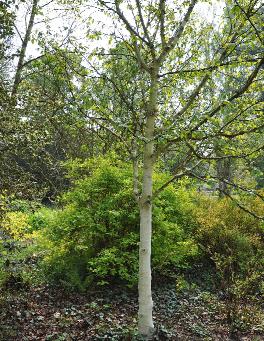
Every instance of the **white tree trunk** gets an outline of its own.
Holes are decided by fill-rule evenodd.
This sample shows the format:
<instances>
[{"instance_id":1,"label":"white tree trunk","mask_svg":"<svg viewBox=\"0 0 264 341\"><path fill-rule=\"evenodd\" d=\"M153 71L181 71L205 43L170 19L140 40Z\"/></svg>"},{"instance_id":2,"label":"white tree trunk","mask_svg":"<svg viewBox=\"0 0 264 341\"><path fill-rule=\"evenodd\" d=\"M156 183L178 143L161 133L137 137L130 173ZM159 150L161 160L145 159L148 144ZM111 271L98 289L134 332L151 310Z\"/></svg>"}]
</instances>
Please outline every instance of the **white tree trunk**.
<instances>
[{"instance_id":1,"label":"white tree trunk","mask_svg":"<svg viewBox=\"0 0 264 341\"><path fill-rule=\"evenodd\" d=\"M140 204L140 236L139 259L139 281L138 285L139 295L139 309L138 313L139 333L147 339L150 339L154 329L153 321L152 316L152 311L153 305L151 287L151 245L152 223L152 206L150 201Z\"/></svg>"},{"instance_id":2,"label":"white tree trunk","mask_svg":"<svg viewBox=\"0 0 264 341\"><path fill-rule=\"evenodd\" d=\"M147 340L151 340L154 329L152 314L153 305L151 287L151 249L152 227L152 202L153 180L154 154L154 138L155 120L157 112L157 77L158 71L156 67L151 75L151 83L149 97L149 104L147 112L145 131L145 136L146 140L144 148L143 173L142 194L139 201L140 217L140 235L139 258L139 281L138 285L139 295L139 300L138 323L139 333Z\"/></svg>"}]
</instances>

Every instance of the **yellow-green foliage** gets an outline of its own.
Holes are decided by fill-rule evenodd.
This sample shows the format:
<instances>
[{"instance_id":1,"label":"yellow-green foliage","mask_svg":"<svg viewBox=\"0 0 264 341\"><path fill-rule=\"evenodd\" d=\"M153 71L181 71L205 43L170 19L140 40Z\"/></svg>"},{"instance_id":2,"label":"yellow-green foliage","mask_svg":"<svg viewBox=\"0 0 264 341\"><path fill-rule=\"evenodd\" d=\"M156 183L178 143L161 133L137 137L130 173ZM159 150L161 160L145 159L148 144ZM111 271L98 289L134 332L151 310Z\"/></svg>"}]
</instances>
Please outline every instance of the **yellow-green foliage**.
<instances>
[{"instance_id":1,"label":"yellow-green foliage","mask_svg":"<svg viewBox=\"0 0 264 341\"><path fill-rule=\"evenodd\" d=\"M264 246L263 233L264 231L262 223L251 215L243 211L238 207L228 198L220 199L211 197L207 195L200 195L198 203L194 211L197 222L197 226L196 241L200 244L202 249L211 259L214 263L222 279L222 285L227 287L234 284L244 286L243 291L254 290L256 286L260 287L264 272ZM253 207L253 202L260 207L261 203L258 199L251 199L246 202ZM262 201L262 211L264 207Z\"/></svg>"},{"instance_id":2,"label":"yellow-green foliage","mask_svg":"<svg viewBox=\"0 0 264 341\"><path fill-rule=\"evenodd\" d=\"M30 235L29 215L26 213L21 212L17 211L18 212L7 212L4 217L2 225L3 227L11 237L15 240L20 240L28 239Z\"/></svg>"},{"instance_id":3,"label":"yellow-green foliage","mask_svg":"<svg viewBox=\"0 0 264 341\"><path fill-rule=\"evenodd\" d=\"M24 242L28 237L28 215L24 213L20 212L10 212L6 211L2 219L0 239L0 251L1 255L0 260L0 285L1 285L9 280L9 278L13 276L20 277L19 273L21 269L20 265L23 258L21 246L21 242Z\"/></svg>"},{"instance_id":4,"label":"yellow-green foliage","mask_svg":"<svg viewBox=\"0 0 264 341\"><path fill-rule=\"evenodd\" d=\"M139 211L132 192L132 171L129 165L112 158L98 158L81 163L77 161L68 164L70 177L73 185L71 190L64 194L60 201L60 208L55 209L41 208L32 213L28 208L28 204L19 202L14 207L19 207L23 211L5 212L3 226L11 239L21 243L29 249L17 258L37 256L40 268L47 280L84 289L93 282L103 284L115 281L122 282L132 286L137 282L139 230ZM262 281L264 260L263 226L261 222L239 208L228 198L222 199L197 192L195 188L187 178L175 184L169 184L153 202L152 266L154 274L171 275L190 267L203 260L205 265L202 271L207 272L208 258L219 275L221 286L242 293L260 290ZM263 211L263 201L259 198L250 199L245 197L240 199L245 201L246 205L260 215ZM157 171L154 175L154 191L169 179L169 175Z\"/></svg>"},{"instance_id":5,"label":"yellow-green foliage","mask_svg":"<svg viewBox=\"0 0 264 341\"><path fill-rule=\"evenodd\" d=\"M153 213L152 262L153 268L158 270L161 273L169 274L175 270L175 266L178 268L184 268L190 266L190 259L198 255L198 246L193 236L193 232L195 227L195 222L193 218L194 203L193 198L195 192L193 188L186 189L190 183L186 178L176 184L171 184L163 190L159 197L155 199L153 207ZM154 178L155 188L158 188L168 180L168 176L163 174L155 173Z\"/></svg>"},{"instance_id":6,"label":"yellow-green foliage","mask_svg":"<svg viewBox=\"0 0 264 341\"><path fill-rule=\"evenodd\" d=\"M10 278L14 284L16 281L20 282L26 279L31 281L31 270L34 265L36 236L36 232L32 227L31 215L33 206L35 207L40 205L22 200L15 200L12 198L6 199L5 202L4 210L2 210L0 236L0 284L7 283Z\"/></svg>"},{"instance_id":7,"label":"yellow-green foliage","mask_svg":"<svg viewBox=\"0 0 264 341\"><path fill-rule=\"evenodd\" d=\"M127 164L111 159L100 158L86 162L84 168L82 164L76 163L70 164L71 170L71 175L74 179L74 187L61 199L65 206L61 209L52 211L48 216L46 211L43 223L38 222L43 226L39 236L45 255L42 262L43 268L49 278L81 288L94 281L97 283L104 284L110 281L122 281L130 285L135 284L137 279L139 231L139 211L132 192L132 170ZM187 197L182 190L177 191L172 185L166 188L154 203L153 230L153 272L165 273L189 266L190 259L196 254L198 249L191 235L186 232L192 228L192 222L190 217L191 207L191 201L187 202ZM167 175L155 174L155 187L157 188L168 179ZM179 184L178 189L186 184ZM184 226L188 226L185 232Z\"/></svg>"}]
</instances>

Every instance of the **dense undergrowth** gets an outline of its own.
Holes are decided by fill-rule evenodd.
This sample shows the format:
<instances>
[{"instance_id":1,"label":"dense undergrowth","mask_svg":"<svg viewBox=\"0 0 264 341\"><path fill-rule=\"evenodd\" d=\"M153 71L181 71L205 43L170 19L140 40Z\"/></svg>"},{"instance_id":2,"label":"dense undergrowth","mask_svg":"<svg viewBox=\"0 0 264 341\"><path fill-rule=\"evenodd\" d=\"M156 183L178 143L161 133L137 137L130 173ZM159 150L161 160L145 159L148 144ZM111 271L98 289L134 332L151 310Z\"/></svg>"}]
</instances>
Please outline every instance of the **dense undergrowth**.
<instances>
[{"instance_id":1,"label":"dense undergrowth","mask_svg":"<svg viewBox=\"0 0 264 341\"><path fill-rule=\"evenodd\" d=\"M139 212L132 194L132 173L129 166L116 160L96 159L84 163L72 162L68 165L72 188L59 199L56 207L49 208L24 201L2 199L1 214L2 224L0 244L0 281L2 287L49 284L62 286L72 290L86 291L99 285L120 284L133 288L137 281L137 266L139 231ZM263 294L264 245L263 224L254 217L243 211L227 198L220 199L211 194L199 192L193 183L186 179L178 183L169 185L154 202L153 227L153 250L152 261L154 278L165 277L174 282L178 289L190 288L196 285L193 277L187 275L199 270L199 278L203 278L204 285L220 293L227 304L227 317L233 331L240 327L246 313L241 310L241 299L258 300ZM169 177L156 171L154 178L155 187L159 188ZM248 199L247 204L260 212L264 208L260 199Z\"/></svg>"}]
</instances>

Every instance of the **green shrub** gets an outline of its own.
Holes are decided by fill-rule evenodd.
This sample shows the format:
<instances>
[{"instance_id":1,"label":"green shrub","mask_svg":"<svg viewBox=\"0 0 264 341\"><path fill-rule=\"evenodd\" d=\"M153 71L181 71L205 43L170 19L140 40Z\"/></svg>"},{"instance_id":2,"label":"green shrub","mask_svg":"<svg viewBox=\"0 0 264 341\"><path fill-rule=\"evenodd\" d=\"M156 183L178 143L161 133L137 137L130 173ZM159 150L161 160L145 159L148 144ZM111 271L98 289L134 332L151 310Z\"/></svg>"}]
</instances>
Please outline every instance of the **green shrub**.
<instances>
[{"instance_id":1,"label":"green shrub","mask_svg":"<svg viewBox=\"0 0 264 341\"><path fill-rule=\"evenodd\" d=\"M28 214L29 214L35 211L41 207L41 205L39 202L26 200L21 199L17 199L12 197L8 199L8 211L13 212L22 212Z\"/></svg>"},{"instance_id":2,"label":"green shrub","mask_svg":"<svg viewBox=\"0 0 264 341\"><path fill-rule=\"evenodd\" d=\"M33 219L41 228L38 235L40 247L46 252L41 265L49 278L56 282L60 281L82 289L93 282L103 284L115 281L122 281L129 285L135 285L137 278L139 230L139 212L132 193L132 172L129 166L114 159L104 158L98 158L87 162L83 165L75 162L69 165L71 175L74 179L74 188L64 195L61 201L64 207L58 210L48 210L42 217L44 221L40 219L40 213ZM191 212L191 200L187 205L186 195L182 190L177 191L172 185L166 188L154 203L153 232L153 271L168 274L178 268L184 268L189 265L189 261L197 252L197 246L187 232L192 224L190 216ZM155 174L155 186L158 187L169 177ZM185 231L181 223L189 219L190 223ZM78 178L78 169L80 169L80 178Z\"/></svg>"}]
</instances>

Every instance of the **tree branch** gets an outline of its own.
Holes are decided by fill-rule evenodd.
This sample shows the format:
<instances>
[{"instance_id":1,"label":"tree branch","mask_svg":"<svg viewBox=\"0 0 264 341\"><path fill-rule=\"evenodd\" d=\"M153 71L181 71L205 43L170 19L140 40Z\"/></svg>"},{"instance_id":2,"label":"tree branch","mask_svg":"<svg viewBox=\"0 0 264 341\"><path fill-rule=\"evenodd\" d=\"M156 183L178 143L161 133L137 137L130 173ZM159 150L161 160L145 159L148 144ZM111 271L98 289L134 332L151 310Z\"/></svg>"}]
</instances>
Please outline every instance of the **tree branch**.
<instances>
[{"instance_id":1,"label":"tree branch","mask_svg":"<svg viewBox=\"0 0 264 341\"><path fill-rule=\"evenodd\" d=\"M175 32L174 35L172 35L165 47L162 51L160 55L157 60L160 65L164 60L166 57L175 46L177 43L183 32L185 27L189 20L192 12L196 3L199 1L197 0L192 0L185 15L183 19L180 23L178 28Z\"/></svg>"},{"instance_id":2,"label":"tree branch","mask_svg":"<svg viewBox=\"0 0 264 341\"><path fill-rule=\"evenodd\" d=\"M241 11L245 16L246 18L249 22L253 28L261 44L263 44L263 39L262 39L258 30L255 25L251 19L250 15L249 15L239 3L237 0L235 0L236 5L238 6Z\"/></svg>"},{"instance_id":3,"label":"tree branch","mask_svg":"<svg viewBox=\"0 0 264 341\"><path fill-rule=\"evenodd\" d=\"M203 120L198 123L195 127L190 130L189 135L193 132L197 130L199 128L204 124L218 112L223 108L230 102L231 102L235 99L239 98L242 94L246 92L250 86L260 70L264 64L264 56L260 61L247 79L246 83L241 87L238 91L228 98L228 100L223 102L220 104L214 109L209 113L206 116Z\"/></svg>"},{"instance_id":4,"label":"tree branch","mask_svg":"<svg viewBox=\"0 0 264 341\"><path fill-rule=\"evenodd\" d=\"M21 75L23 67L26 51L28 44L29 43L32 30L34 23L35 16L37 11L37 7L39 0L33 0L29 22L26 31L25 36L22 43L21 49L19 54L19 58L16 70L15 75L14 81L11 93L11 98L12 98L16 95L18 88L18 86L21 80Z\"/></svg>"},{"instance_id":5,"label":"tree branch","mask_svg":"<svg viewBox=\"0 0 264 341\"><path fill-rule=\"evenodd\" d=\"M222 190L221 192L223 193L229 198L236 203L237 206L241 209L247 213L251 215L255 218L259 220L264 220L264 216L260 216L253 212L235 199L234 197L225 191ZM208 177L202 176L200 176L194 173L190 172L189 171L188 175L199 180L203 181L204 182L208 182ZM218 178L214 177L213 179L215 180L219 180ZM254 194L256 194L257 193L253 193ZM257 195L258 197L260 196L258 195ZM251 194L252 194L252 192L250 193Z\"/></svg>"},{"instance_id":6,"label":"tree branch","mask_svg":"<svg viewBox=\"0 0 264 341\"><path fill-rule=\"evenodd\" d=\"M160 20L160 35L162 44L162 48L164 49L166 45L165 32L165 1L167 0L160 0L159 2Z\"/></svg>"},{"instance_id":7,"label":"tree branch","mask_svg":"<svg viewBox=\"0 0 264 341\"><path fill-rule=\"evenodd\" d=\"M151 41L150 36L149 36L147 27L146 27L142 13L141 7L142 5L139 0L136 0L137 7L139 15L140 20L143 30L148 42L148 46L151 47L152 50L154 47L153 43Z\"/></svg>"},{"instance_id":8,"label":"tree branch","mask_svg":"<svg viewBox=\"0 0 264 341\"><path fill-rule=\"evenodd\" d=\"M171 71L161 74L158 75L160 78L165 76L170 75L185 73L196 73L200 72L217 70L217 68L224 66L229 66L234 64L249 63L253 63L258 61L262 58L252 58L250 59L242 60L238 60L220 63L216 65L206 67L198 69L193 69L179 70Z\"/></svg>"}]
</instances>

